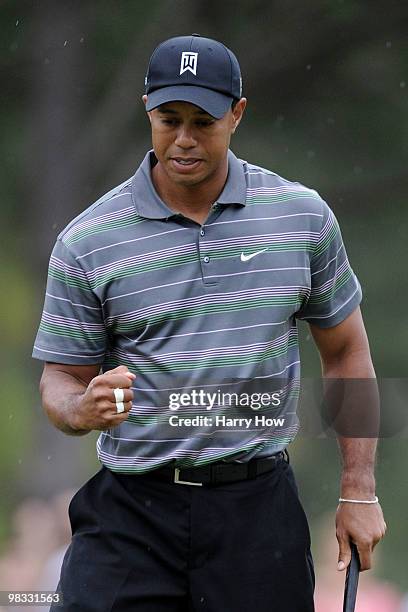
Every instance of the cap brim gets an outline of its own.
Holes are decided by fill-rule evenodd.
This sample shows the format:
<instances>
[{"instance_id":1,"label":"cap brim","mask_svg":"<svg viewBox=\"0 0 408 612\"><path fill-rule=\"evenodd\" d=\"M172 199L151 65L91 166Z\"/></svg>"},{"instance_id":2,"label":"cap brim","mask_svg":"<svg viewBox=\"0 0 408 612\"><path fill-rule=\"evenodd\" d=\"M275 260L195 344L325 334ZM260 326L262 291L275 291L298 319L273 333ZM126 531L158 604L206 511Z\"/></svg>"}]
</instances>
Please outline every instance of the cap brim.
<instances>
[{"instance_id":1,"label":"cap brim","mask_svg":"<svg viewBox=\"0 0 408 612\"><path fill-rule=\"evenodd\" d=\"M188 102L197 106L215 118L218 119L222 118L231 106L233 97L208 89L201 87L181 85L177 86L163 87L147 94L146 110L150 111L163 104L176 101Z\"/></svg>"}]
</instances>

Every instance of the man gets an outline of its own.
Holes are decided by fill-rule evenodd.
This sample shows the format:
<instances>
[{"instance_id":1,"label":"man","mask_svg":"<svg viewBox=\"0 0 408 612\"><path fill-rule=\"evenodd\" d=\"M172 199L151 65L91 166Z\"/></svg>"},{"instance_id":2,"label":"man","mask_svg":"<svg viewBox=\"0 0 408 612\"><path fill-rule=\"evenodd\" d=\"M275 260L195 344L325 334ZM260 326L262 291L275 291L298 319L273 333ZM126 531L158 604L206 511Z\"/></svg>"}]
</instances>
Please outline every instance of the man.
<instances>
[{"instance_id":1,"label":"man","mask_svg":"<svg viewBox=\"0 0 408 612\"><path fill-rule=\"evenodd\" d=\"M69 507L73 538L63 564L59 588L64 598L63 610L219 611L275 611L306 612L313 610L314 579L309 532L285 449L298 430L294 413L300 376L296 318L308 320L321 356L325 378L373 378L374 372L359 307L362 292L348 262L334 215L316 192L235 157L228 145L242 118L247 100L242 97L240 68L234 53L218 42L195 35L170 39L157 47L149 62L144 100L151 126L153 147L133 177L101 198L72 222L59 236L50 261L48 289L33 356L46 361L40 387L44 409L55 426L71 436L101 430L96 450L103 467L75 496ZM370 568L372 549L386 531L381 509L375 498L374 467L375 441L342 437L340 441L343 460L341 495L337 516L340 571L350 563L350 540L358 545L362 569Z\"/></svg>"}]
</instances>

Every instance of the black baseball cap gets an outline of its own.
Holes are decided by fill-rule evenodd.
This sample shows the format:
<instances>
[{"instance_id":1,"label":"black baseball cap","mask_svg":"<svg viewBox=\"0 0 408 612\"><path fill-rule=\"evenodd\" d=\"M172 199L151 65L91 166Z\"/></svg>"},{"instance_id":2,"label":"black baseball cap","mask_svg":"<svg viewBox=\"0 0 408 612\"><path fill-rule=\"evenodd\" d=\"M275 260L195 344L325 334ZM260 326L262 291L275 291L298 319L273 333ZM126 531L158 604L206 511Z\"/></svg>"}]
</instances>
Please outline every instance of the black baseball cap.
<instances>
[{"instance_id":1,"label":"black baseball cap","mask_svg":"<svg viewBox=\"0 0 408 612\"><path fill-rule=\"evenodd\" d=\"M240 67L237 59L230 49L218 41L195 34L188 36L174 37L163 42L155 49L150 59L145 81L147 100L146 109L149 111L167 102L182 101L191 103L201 108L214 117L219 119L226 113L234 99L240 99L242 94L242 83Z\"/></svg>"}]
</instances>

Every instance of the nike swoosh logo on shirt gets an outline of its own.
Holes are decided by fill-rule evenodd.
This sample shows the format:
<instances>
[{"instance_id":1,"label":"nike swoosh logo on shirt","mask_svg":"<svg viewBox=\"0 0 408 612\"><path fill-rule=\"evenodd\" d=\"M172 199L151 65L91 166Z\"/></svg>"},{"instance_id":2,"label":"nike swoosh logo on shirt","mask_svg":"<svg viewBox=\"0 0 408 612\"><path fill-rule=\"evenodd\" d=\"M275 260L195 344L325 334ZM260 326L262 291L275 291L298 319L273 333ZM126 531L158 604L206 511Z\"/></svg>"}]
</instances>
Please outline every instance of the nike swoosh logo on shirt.
<instances>
[{"instance_id":1,"label":"nike swoosh logo on shirt","mask_svg":"<svg viewBox=\"0 0 408 612\"><path fill-rule=\"evenodd\" d=\"M254 257L266 251L267 251L266 247L265 249L256 252L249 255L246 255L243 253L242 252L240 258L242 262L246 262L250 260Z\"/></svg>"}]
</instances>

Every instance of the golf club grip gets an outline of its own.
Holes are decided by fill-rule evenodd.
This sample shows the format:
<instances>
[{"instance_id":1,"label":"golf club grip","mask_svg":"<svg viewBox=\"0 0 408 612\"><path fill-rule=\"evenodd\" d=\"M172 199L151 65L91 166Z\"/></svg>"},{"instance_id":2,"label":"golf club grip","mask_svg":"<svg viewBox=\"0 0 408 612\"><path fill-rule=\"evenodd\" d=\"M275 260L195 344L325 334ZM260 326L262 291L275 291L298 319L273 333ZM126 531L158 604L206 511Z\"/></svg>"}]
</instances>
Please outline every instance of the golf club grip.
<instances>
[{"instance_id":1,"label":"golf club grip","mask_svg":"<svg viewBox=\"0 0 408 612\"><path fill-rule=\"evenodd\" d=\"M356 545L352 543L351 546L351 560L347 569L344 594L343 612L354 612L358 585L360 567L359 556Z\"/></svg>"}]
</instances>

